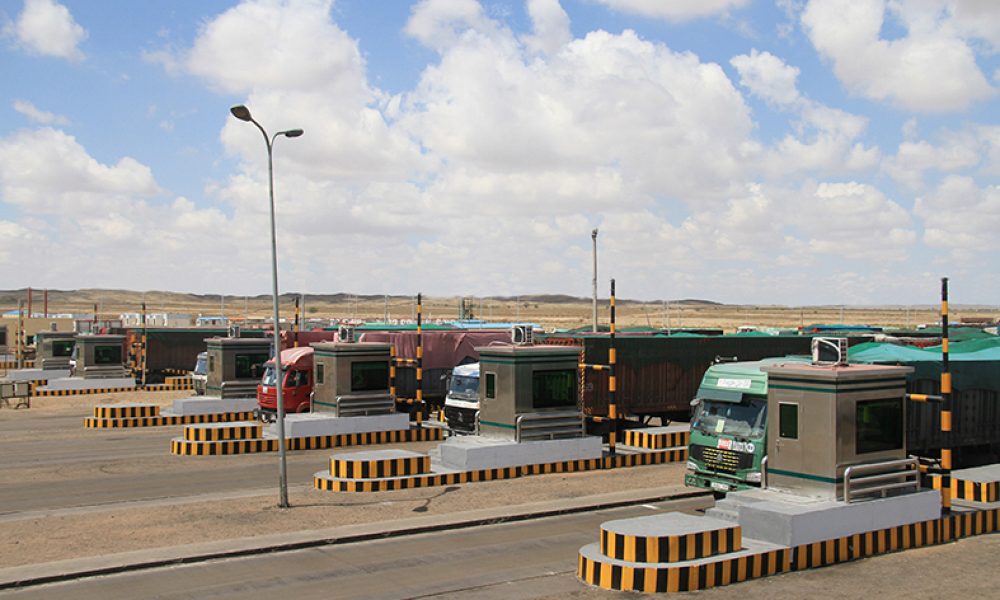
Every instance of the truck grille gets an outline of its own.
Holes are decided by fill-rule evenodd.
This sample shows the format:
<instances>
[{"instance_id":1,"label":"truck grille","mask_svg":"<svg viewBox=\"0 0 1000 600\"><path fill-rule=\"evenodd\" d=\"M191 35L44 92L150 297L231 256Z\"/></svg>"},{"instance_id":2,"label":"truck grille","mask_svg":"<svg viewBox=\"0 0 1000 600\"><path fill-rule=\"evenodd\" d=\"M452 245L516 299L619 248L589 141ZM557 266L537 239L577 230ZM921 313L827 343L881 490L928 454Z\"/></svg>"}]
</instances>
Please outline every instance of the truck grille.
<instances>
[{"instance_id":1,"label":"truck grille","mask_svg":"<svg viewBox=\"0 0 1000 600\"><path fill-rule=\"evenodd\" d=\"M690 448L691 456L694 459L704 463L706 469L713 471L734 474L737 470L750 468L753 463L753 454L739 453L728 450L724 450L716 448L695 445Z\"/></svg>"},{"instance_id":2,"label":"truck grille","mask_svg":"<svg viewBox=\"0 0 1000 600\"><path fill-rule=\"evenodd\" d=\"M449 426L453 429L469 432L475 431L475 410L448 406L445 406L445 416Z\"/></svg>"}]
</instances>

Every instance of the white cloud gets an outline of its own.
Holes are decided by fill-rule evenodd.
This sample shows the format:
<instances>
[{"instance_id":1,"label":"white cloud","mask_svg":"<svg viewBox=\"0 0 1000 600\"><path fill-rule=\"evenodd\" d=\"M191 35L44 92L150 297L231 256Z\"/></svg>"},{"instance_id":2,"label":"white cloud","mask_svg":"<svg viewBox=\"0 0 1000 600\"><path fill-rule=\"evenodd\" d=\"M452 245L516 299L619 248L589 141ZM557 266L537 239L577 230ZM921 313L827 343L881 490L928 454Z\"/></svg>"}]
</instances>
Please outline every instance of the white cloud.
<instances>
[{"instance_id":1,"label":"white cloud","mask_svg":"<svg viewBox=\"0 0 1000 600\"><path fill-rule=\"evenodd\" d=\"M728 13L732 9L740 8L747 4L748 0L597 0L601 3L615 10L636 14L647 17L663 19L671 21L682 21L697 18Z\"/></svg>"},{"instance_id":2,"label":"white cloud","mask_svg":"<svg viewBox=\"0 0 1000 600\"><path fill-rule=\"evenodd\" d=\"M69 125L69 120L64 116L48 112L37 108L34 104L29 101L23 100L15 100L13 103L14 110L28 118L32 122L45 125Z\"/></svg>"},{"instance_id":3,"label":"white cloud","mask_svg":"<svg viewBox=\"0 0 1000 600\"><path fill-rule=\"evenodd\" d=\"M980 258L984 267L994 269L995 252L1000 248L1000 236L996 235L1000 227L1000 186L992 185L981 187L969 176L949 175L932 192L916 201L914 212L924 220L924 241L928 246L950 250L954 259L961 260Z\"/></svg>"},{"instance_id":4,"label":"white cloud","mask_svg":"<svg viewBox=\"0 0 1000 600\"><path fill-rule=\"evenodd\" d=\"M973 48L959 33L945 12L941 12L942 2L894 1L888 4L890 18L897 18L908 32L906 36L893 41L879 37L887 14L886 0L811 0L802 15L802 22L812 42L820 54L832 62L835 75L851 92L876 101L884 101L913 111L948 111L964 109L973 103L994 96L996 91L989 83L977 65Z\"/></svg>"},{"instance_id":5,"label":"white cloud","mask_svg":"<svg viewBox=\"0 0 1000 600\"><path fill-rule=\"evenodd\" d=\"M563 47L572 39L569 17L560 5L559 0L527 0L527 8L533 24L533 31L531 35L525 37L524 44L533 51L542 54L551 54Z\"/></svg>"},{"instance_id":6,"label":"white cloud","mask_svg":"<svg viewBox=\"0 0 1000 600\"><path fill-rule=\"evenodd\" d=\"M92 158L75 138L53 128L42 128L35 130L24 130L0 139L0 185L3 201L34 213L51 214L62 213L75 215L113 210L131 197L156 194L159 190L149 168L128 157L121 158L115 165L104 165Z\"/></svg>"},{"instance_id":7,"label":"white cloud","mask_svg":"<svg viewBox=\"0 0 1000 600\"><path fill-rule=\"evenodd\" d=\"M23 10L11 27L10 33L14 35L20 44L29 51L41 55L67 59L74 62L84 60L84 55L78 46L87 36L86 30L77 23L67 8L54 0L26 0Z\"/></svg>"},{"instance_id":8,"label":"white cloud","mask_svg":"<svg viewBox=\"0 0 1000 600\"><path fill-rule=\"evenodd\" d=\"M799 72L798 68L786 64L781 59L767 52L762 52L752 49L750 55L738 55L729 61L737 70L740 76L740 84L747 88L755 95L770 103L780 106L788 106L793 105L799 101L800 95L796 87L796 82Z\"/></svg>"}]
</instances>

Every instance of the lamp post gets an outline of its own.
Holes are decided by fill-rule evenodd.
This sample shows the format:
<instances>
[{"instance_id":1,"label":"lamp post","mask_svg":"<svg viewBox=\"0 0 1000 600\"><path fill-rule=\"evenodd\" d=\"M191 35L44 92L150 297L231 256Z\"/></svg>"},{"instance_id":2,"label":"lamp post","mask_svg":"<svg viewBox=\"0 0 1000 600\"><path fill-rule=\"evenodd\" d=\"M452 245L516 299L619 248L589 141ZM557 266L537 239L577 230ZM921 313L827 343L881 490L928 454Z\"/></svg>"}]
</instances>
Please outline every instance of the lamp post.
<instances>
[{"instance_id":1,"label":"lamp post","mask_svg":"<svg viewBox=\"0 0 1000 600\"><path fill-rule=\"evenodd\" d=\"M593 268L592 291L592 332L598 333L597 295L598 268L597 259L597 246L598 228L592 229L593 251Z\"/></svg>"},{"instance_id":2,"label":"lamp post","mask_svg":"<svg viewBox=\"0 0 1000 600\"><path fill-rule=\"evenodd\" d=\"M273 312L274 332L274 353L278 433L279 441L279 481L280 491L279 508L289 508L287 485L287 476L284 419L285 411L283 400L283 389L282 366L280 356L281 351L278 294L278 280L275 223L274 192L273 163L272 155L273 143L278 136L293 138L303 135L303 129L295 129L280 131L269 137L265 129L252 117L248 108L243 105L237 105L230 108L231 114L240 120L252 123L259 129L263 136L266 144L268 159L272 271Z\"/></svg>"}]
</instances>

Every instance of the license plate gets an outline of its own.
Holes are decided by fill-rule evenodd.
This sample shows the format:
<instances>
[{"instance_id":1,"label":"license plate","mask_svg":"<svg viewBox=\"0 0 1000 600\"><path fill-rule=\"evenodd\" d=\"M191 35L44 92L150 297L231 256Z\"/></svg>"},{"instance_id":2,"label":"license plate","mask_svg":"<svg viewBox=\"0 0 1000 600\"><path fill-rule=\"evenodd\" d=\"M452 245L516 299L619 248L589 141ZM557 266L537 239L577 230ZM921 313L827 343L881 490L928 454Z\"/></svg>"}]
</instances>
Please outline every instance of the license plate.
<instances>
[{"instance_id":1,"label":"license plate","mask_svg":"<svg viewBox=\"0 0 1000 600\"><path fill-rule=\"evenodd\" d=\"M711 482L710 487L714 490L724 492L729 492L730 486L724 483L715 482Z\"/></svg>"}]
</instances>

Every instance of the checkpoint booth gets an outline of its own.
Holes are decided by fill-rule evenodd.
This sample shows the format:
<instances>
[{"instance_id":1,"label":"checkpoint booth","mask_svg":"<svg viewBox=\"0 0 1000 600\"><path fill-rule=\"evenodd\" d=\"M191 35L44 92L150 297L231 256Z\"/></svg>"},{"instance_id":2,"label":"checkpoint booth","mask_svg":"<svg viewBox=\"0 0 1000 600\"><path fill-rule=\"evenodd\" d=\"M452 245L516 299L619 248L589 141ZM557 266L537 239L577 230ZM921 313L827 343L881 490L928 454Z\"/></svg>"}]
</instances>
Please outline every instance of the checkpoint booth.
<instances>
[{"instance_id":1,"label":"checkpoint booth","mask_svg":"<svg viewBox=\"0 0 1000 600\"><path fill-rule=\"evenodd\" d=\"M768 446L766 473L768 487L799 495L851 502L857 495L874 494L885 496L919 488L916 459L907 458L906 429L906 375L913 370L909 367L854 364L848 365L819 365L804 363L785 363L761 368L768 374Z\"/></svg>"},{"instance_id":2,"label":"checkpoint booth","mask_svg":"<svg viewBox=\"0 0 1000 600\"><path fill-rule=\"evenodd\" d=\"M125 363L126 359L124 350L125 336L121 335L80 335L75 338L75 345L73 349L71 358L75 358L74 375L86 379L123 379L129 377L129 371Z\"/></svg>"},{"instance_id":3,"label":"checkpoint booth","mask_svg":"<svg viewBox=\"0 0 1000 600\"><path fill-rule=\"evenodd\" d=\"M390 344L377 342L318 342L310 345L314 348L314 387L312 409L314 413L324 413L339 417L384 415L395 413L395 400L389 390L389 380L391 352Z\"/></svg>"},{"instance_id":4,"label":"checkpoint booth","mask_svg":"<svg viewBox=\"0 0 1000 600\"><path fill-rule=\"evenodd\" d=\"M70 362L76 343L76 334L71 332L42 331L35 334L36 353L34 366L43 370L69 370Z\"/></svg>"},{"instance_id":5,"label":"checkpoint booth","mask_svg":"<svg viewBox=\"0 0 1000 600\"><path fill-rule=\"evenodd\" d=\"M579 349L574 347L537 345L482 346L476 349L480 355L480 409L478 419L478 435L515 441L544 440L578 437L584 436L584 419L578 405L579 365Z\"/></svg>"},{"instance_id":6,"label":"checkpoint booth","mask_svg":"<svg viewBox=\"0 0 1000 600\"><path fill-rule=\"evenodd\" d=\"M216 337L206 339L207 357L206 395L221 398L256 398L256 391L265 371L264 365L272 356L272 340L267 338L253 338Z\"/></svg>"}]
</instances>

